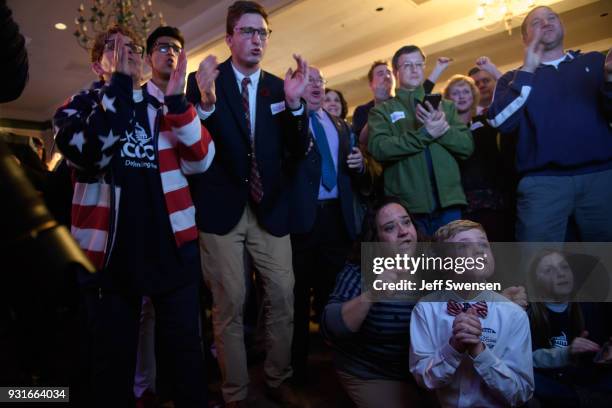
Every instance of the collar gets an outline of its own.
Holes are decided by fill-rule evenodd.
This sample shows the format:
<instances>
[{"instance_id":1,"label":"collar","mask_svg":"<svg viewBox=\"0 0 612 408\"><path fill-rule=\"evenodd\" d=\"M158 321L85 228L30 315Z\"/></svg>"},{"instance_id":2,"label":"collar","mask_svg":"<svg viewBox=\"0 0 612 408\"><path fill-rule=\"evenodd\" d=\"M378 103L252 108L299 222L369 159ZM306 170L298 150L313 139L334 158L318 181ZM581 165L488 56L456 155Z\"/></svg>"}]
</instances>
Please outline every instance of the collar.
<instances>
[{"instance_id":1,"label":"collar","mask_svg":"<svg viewBox=\"0 0 612 408\"><path fill-rule=\"evenodd\" d=\"M99 81L94 81L91 86L90 89L94 90L102 88L105 84L105 81L103 80L97 80Z\"/></svg>"},{"instance_id":2,"label":"collar","mask_svg":"<svg viewBox=\"0 0 612 408\"><path fill-rule=\"evenodd\" d=\"M154 81L150 80L142 87L146 89L147 93L151 96L155 98L159 103L163 104L165 95L164 94L153 82Z\"/></svg>"},{"instance_id":3,"label":"collar","mask_svg":"<svg viewBox=\"0 0 612 408\"><path fill-rule=\"evenodd\" d=\"M396 98L406 107L410 109L414 109L414 99L422 100L425 94L423 86L422 85L412 90L408 90L404 88L398 88L396 91Z\"/></svg>"},{"instance_id":4,"label":"collar","mask_svg":"<svg viewBox=\"0 0 612 408\"><path fill-rule=\"evenodd\" d=\"M254 89L257 89L258 83L261 73L261 68L260 68L252 74L248 76ZM230 62L232 68L234 72L236 78L239 85L241 84L243 79L243 78L247 76L243 74Z\"/></svg>"},{"instance_id":5,"label":"collar","mask_svg":"<svg viewBox=\"0 0 612 408\"><path fill-rule=\"evenodd\" d=\"M574 60L581 54L580 50L572 51L573 50L569 50L564 53L563 57L553 61L543 62L539 65L542 66L554 66L553 62L558 61L560 62L557 65L564 62L570 62Z\"/></svg>"},{"instance_id":6,"label":"collar","mask_svg":"<svg viewBox=\"0 0 612 408\"><path fill-rule=\"evenodd\" d=\"M325 116L325 114L322 107L321 107L318 109L313 111L309 111L309 114L316 114L317 118L319 119L323 119Z\"/></svg>"},{"instance_id":7,"label":"collar","mask_svg":"<svg viewBox=\"0 0 612 408\"><path fill-rule=\"evenodd\" d=\"M568 307L569 304L566 302L560 303L556 303L546 302L544 303L546 307L546 308L556 313L562 313L566 311Z\"/></svg>"}]
</instances>

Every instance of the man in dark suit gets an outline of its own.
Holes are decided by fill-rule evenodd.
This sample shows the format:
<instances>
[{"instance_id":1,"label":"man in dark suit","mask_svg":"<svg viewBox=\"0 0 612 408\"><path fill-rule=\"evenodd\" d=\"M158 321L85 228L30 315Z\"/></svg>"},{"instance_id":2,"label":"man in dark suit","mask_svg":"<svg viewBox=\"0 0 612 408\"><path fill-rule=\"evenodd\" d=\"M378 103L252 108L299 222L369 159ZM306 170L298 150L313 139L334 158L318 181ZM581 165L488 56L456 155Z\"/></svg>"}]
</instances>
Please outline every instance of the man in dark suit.
<instances>
[{"instance_id":1,"label":"man in dark suit","mask_svg":"<svg viewBox=\"0 0 612 408\"><path fill-rule=\"evenodd\" d=\"M262 70L260 66L271 32L268 28L266 12L261 5L250 1L238 1L228 8L226 42L231 51L231 57L218 66L214 56L209 56L201 63L197 72L189 75L187 94L215 141L216 156L206 177L196 177L191 180L200 237L203 275L213 295L213 326L223 382L222 391L227 406L244 406L247 397L249 380L244 342L243 315L245 293L244 250L248 250L262 279L266 309L266 336L268 340L264 368L269 394L274 399L283 399L288 389L284 381L291 376L290 347L293 328L293 290L294 282L288 224L289 208L287 188L290 182L286 166L289 161L304 156L309 143L305 110L300 99L307 82L307 63L295 55L298 66L296 71L289 69L284 81Z\"/></svg>"},{"instance_id":2,"label":"man in dark suit","mask_svg":"<svg viewBox=\"0 0 612 408\"><path fill-rule=\"evenodd\" d=\"M311 66L304 96L309 114L309 129L312 140L308 153L296 166L296 177L291 189L291 215L293 262L296 282L295 292L294 331L292 353L292 364L295 372L294 378L299 381L305 381L308 350L310 299L310 289L314 290L314 310L319 315L333 287L337 273L341 270L351 245L356 237L360 222L355 216L354 203L354 189L366 178L363 158L345 121L329 114L321 108L325 93L325 82L319 70Z\"/></svg>"}]
</instances>

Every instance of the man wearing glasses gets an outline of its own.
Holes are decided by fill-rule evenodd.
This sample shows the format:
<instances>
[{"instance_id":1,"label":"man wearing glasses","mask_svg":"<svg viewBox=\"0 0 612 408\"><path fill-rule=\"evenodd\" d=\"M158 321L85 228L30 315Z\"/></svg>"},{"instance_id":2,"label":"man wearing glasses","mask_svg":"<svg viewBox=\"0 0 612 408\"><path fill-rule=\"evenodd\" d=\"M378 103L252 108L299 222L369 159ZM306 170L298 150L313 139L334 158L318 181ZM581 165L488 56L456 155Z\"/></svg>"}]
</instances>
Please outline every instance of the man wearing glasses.
<instances>
[{"instance_id":1,"label":"man wearing glasses","mask_svg":"<svg viewBox=\"0 0 612 408\"><path fill-rule=\"evenodd\" d=\"M150 298L156 313L157 360L170 385L176 407L207 407L199 332L199 296L200 278L195 212L185 175L207 171L214 155L214 147L208 131L200 125L195 108L187 102L184 94L186 59L179 31L168 26L155 30L147 42L147 61L152 67L152 80L140 87L143 52L134 35L123 28L114 27L96 38L92 51L92 67L102 80L90 89L73 96L54 116L57 145L74 168L76 177L72 207L72 235L99 270L95 275L79 275L86 320L87 352L81 360L90 366L84 376L90 381L91 399L78 406L113 407L134 407L134 380L141 308L143 296Z\"/></svg>"},{"instance_id":2,"label":"man wearing glasses","mask_svg":"<svg viewBox=\"0 0 612 408\"><path fill-rule=\"evenodd\" d=\"M461 218L461 206L466 206L466 200L462 187L457 159L465 159L471 155L474 146L470 131L459 119L453 103L442 99L437 109L427 101L422 104L425 94L423 87L425 62L424 53L415 45L401 47L394 55L392 61L393 71L399 85L396 96L370 110L368 124L370 137L368 144L369 151L376 160L385 163L384 178L385 194L399 196L411 212L416 225L423 232L432 236L440 226Z\"/></svg>"},{"instance_id":3,"label":"man wearing glasses","mask_svg":"<svg viewBox=\"0 0 612 408\"><path fill-rule=\"evenodd\" d=\"M308 381L307 368L309 345L309 328L311 304L311 287L313 291L313 307L317 322L333 288L338 272L342 269L361 220L357 221L354 208L355 193L360 187L366 176L363 157L346 122L324 111L322 105L324 99L326 82L318 68L310 66L309 71L309 80L304 93L309 115L309 131L313 141L306 158L296 163L296 178L291 188L292 232L291 236L295 279L294 335L292 350L292 361L295 382L304 383Z\"/></svg>"},{"instance_id":4,"label":"man wearing glasses","mask_svg":"<svg viewBox=\"0 0 612 408\"><path fill-rule=\"evenodd\" d=\"M215 339L223 381L222 390L227 406L245 406L249 381L243 329L243 312L245 295L244 250L249 252L263 284L265 309L267 346L264 368L269 397L284 401L289 393L284 381L291 376L290 354L293 325L293 293L294 281L289 234L288 186L291 182L287 166L290 162L304 158L309 143L306 112L300 100L308 79L308 64L298 56L294 56L297 63L296 72L289 68L284 81L262 70L260 65L270 38L266 11L257 3L249 1L236 1L228 10L225 39L232 56L218 66L215 56L209 56L202 61L197 72L189 75L187 95L215 140L217 154L209 172L192 179L201 249L203 275L213 295L213 320Z\"/></svg>"}]
</instances>

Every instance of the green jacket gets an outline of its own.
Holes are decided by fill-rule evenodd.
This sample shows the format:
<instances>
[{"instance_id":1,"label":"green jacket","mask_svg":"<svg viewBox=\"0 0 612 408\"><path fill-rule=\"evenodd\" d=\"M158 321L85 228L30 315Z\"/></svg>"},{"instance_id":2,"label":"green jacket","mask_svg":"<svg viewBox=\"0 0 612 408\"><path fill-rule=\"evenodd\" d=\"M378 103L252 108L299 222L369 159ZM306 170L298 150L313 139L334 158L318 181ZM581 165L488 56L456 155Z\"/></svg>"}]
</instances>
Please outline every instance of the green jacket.
<instances>
[{"instance_id":1,"label":"green jacket","mask_svg":"<svg viewBox=\"0 0 612 408\"><path fill-rule=\"evenodd\" d=\"M460 121L453 103L443 99L441 104L450 128L444 135L436 139L432 138L423 126L416 119L415 99L422 100L425 93L422 86L412 91L398 89L395 97L371 109L368 117L369 137L368 148L373 157L384 164L384 178L385 194L399 197L412 213L432 213L435 205L425 151L429 148L433 164L433 171L438 192L441 208L457 205L466 205L466 199L462 187L459 167L456 159L465 160L473 153L474 145L470 130Z\"/></svg>"}]
</instances>

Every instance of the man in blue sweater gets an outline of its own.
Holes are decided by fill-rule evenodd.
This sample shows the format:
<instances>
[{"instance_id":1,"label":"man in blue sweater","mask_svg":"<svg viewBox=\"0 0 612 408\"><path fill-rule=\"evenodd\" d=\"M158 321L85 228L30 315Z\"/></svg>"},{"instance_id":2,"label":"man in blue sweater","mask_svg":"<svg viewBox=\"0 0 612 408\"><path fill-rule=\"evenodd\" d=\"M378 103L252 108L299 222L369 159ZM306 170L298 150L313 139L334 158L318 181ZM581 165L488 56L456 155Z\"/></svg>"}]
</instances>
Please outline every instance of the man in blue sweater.
<instances>
[{"instance_id":1,"label":"man in blue sweater","mask_svg":"<svg viewBox=\"0 0 612 408\"><path fill-rule=\"evenodd\" d=\"M518 241L564 241L569 217L574 216L578 229L578 238L584 241L612 241L612 213L609 209L612 198L612 67L612 53L605 57L599 52L582 53L571 51L563 52L564 27L557 14L551 8L542 6L534 9L527 15L521 26L523 39L526 46L523 65L518 69L507 73L499 79L492 104L487 112L490 123L504 134L518 132L516 167L521 178L517 191L517 221L516 232Z\"/></svg>"}]
</instances>

